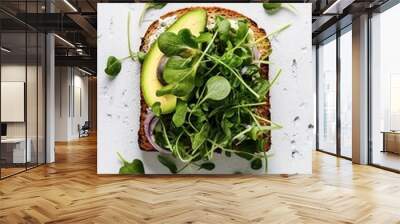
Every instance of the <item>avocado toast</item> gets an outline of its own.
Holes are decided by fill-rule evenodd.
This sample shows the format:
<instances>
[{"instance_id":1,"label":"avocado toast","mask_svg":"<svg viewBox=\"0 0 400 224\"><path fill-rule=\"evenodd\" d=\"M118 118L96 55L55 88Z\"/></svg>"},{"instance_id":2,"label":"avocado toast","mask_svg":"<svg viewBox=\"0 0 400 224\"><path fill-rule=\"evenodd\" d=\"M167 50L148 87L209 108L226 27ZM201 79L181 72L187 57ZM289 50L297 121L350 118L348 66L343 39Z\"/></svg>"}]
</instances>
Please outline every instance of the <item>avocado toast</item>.
<instances>
[{"instance_id":1,"label":"avocado toast","mask_svg":"<svg viewBox=\"0 0 400 224\"><path fill-rule=\"evenodd\" d=\"M280 127L270 121L269 90L278 75L270 82L268 78L268 57L272 51L266 32L253 21L240 13L228 9L216 7L192 7L170 12L151 24L142 39L140 50L146 53L141 69L141 107L139 137L139 145L142 150L169 153L183 162L190 163L201 160L211 160L214 152L224 153L228 158L233 153L251 161L256 165L266 156L265 152L270 149L270 130Z\"/></svg>"}]
</instances>

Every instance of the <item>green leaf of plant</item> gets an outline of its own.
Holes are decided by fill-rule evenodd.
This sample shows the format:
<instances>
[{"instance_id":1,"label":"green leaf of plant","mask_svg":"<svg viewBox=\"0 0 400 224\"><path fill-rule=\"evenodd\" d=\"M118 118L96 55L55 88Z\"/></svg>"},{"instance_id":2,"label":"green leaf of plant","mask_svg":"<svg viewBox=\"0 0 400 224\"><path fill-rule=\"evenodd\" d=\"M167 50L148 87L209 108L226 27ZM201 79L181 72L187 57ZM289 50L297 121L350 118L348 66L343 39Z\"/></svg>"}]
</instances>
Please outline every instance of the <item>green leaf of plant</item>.
<instances>
[{"instance_id":1,"label":"green leaf of plant","mask_svg":"<svg viewBox=\"0 0 400 224\"><path fill-rule=\"evenodd\" d=\"M194 135L192 139L192 146L193 150L197 150L206 140L208 135L209 129L209 128L208 124L203 125L203 126L200 131L195 134Z\"/></svg>"},{"instance_id":2,"label":"green leaf of plant","mask_svg":"<svg viewBox=\"0 0 400 224\"><path fill-rule=\"evenodd\" d=\"M250 134L250 138L253 140L257 140L258 134L258 130L260 130L256 127L258 126L255 126L251 129Z\"/></svg>"},{"instance_id":3,"label":"green leaf of plant","mask_svg":"<svg viewBox=\"0 0 400 224\"><path fill-rule=\"evenodd\" d=\"M199 168L200 169L205 169L210 171L214 169L215 168L215 164L211 162L206 162L202 164L201 164Z\"/></svg>"},{"instance_id":4,"label":"green leaf of plant","mask_svg":"<svg viewBox=\"0 0 400 224\"><path fill-rule=\"evenodd\" d=\"M170 170L171 173L177 173L177 167L174 161L167 157L160 154L159 153L158 158L157 156L159 162Z\"/></svg>"},{"instance_id":5,"label":"green leaf of plant","mask_svg":"<svg viewBox=\"0 0 400 224\"><path fill-rule=\"evenodd\" d=\"M118 155L120 158L121 162L123 162L123 166L119 169L119 174L145 174L144 167L142 161L138 159L135 159L130 163L127 161L118 153Z\"/></svg>"},{"instance_id":6,"label":"green leaf of plant","mask_svg":"<svg viewBox=\"0 0 400 224\"><path fill-rule=\"evenodd\" d=\"M155 102L151 107L152 112L157 116L159 117L160 116L162 111L161 110L161 103L159 102Z\"/></svg>"},{"instance_id":7,"label":"green leaf of plant","mask_svg":"<svg viewBox=\"0 0 400 224\"><path fill-rule=\"evenodd\" d=\"M243 141L239 146L237 150L242 152L238 152L235 154L245 159L250 160L255 156L250 155L253 154L255 155L257 152L257 145L255 141L251 140L245 140L247 141ZM240 153L243 152L245 153Z\"/></svg>"},{"instance_id":8,"label":"green leaf of plant","mask_svg":"<svg viewBox=\"0 0 400 224\"><path fill-rule=\"evenodd\" d=\"M187 110L187 102L184 101L178 98L176 106L176 110L172 118L173 121L176 127L180 127L184 124L186 116Z\"/></svg>"},{"instance_id":9,"label":"green leaf of plant","mask_svg":"<svg viewBox=\"0 0 400 224\"><path fill-rule=\"evenodd\" d=\"M190 30L186 28L181 30L178 33L179 38L181 39L184 44L193 48L197 48L198 46L198 44L195 38L192 34Z\"/></svg>"},{"instance_id":10,"label":"green leaf of plant","mask_svg":"<svg viewBox=\"0 0 400 224\"><path fill-rule=\"evenodd\" d=\"M145 3L148 4L147 10L148 9L161 9L167 5L167 3L153 2L155 3Z\"/></svg>"},{"instance_id":11,"label":"green leaf of plant","mask_svg":"<svg viewBox=\"0 0 400 224\"><path fill-rule=\"evenodd\" d=\"M150 9L161 9L168 3L159 3L153 2L155 3L145 3L143 11L142 11L139 19L139 23L140 25L143 21L144 16L146 12Z\"/></svg>"},{"instance_id":12,"label":"green leaf of plant","mask_svg":"<svg viewBox=\"0 0 400 224\"><path fill-rule=\"evenodd\" d=\"M273 14L280 10L282 7L282 3L263 3L263 7L266 11L269 14Z\"/></svg>"},{"instance_id":13,"label":"green leaf of plant","mask_svg":"<svg viewBox=\"0 0 400 224\"><path fill-rule=\"evenodd\" d=\"M179 97L183 97L188 95L191 93L195 86L195 75L195 71L192 71L183 77L186 77L181 79L178 82L172 83L165 86L156 91L156 95L159 96L167 95L168 94L172 94Z\"/></svg>"},{"instance_id":14,"label":"green leaf of plant","mask_svg":"<svg viewBox=\"0 0 400 224\"><path fill-rule=\"evenodd\" d=\"M145 59L146 53L141 51L139 51L138 53L137 51L136 57L137 55L137 60L141 63L143 63L144 59Z\"/></svg>"},{"instance_id":15,"label":"green leaf of plant","mask_svg":"<svg viewBox=\"0 0 400 224\"><path fill-rule=\"evenodd\" d=\"M261 168L262 166L262 160L259 158L257 158L252 161L251 162L251 168L255 170L257 170Z\"/></svg>"},{"instance_id":16,"label":"green leaf of plant","mask_svg":"<svg viewBox=\"0 0 400 224\"><path fill-rule=\"evenodd\" d=\"M217 17L217 29L219 37L222 41L227 41L229 37L230 27L231 29L231 23L226 19L222 17Z\"/></svg>"},{"instance_id":17,"label":"green leaf of plant","mask_svg":"<svg viewBox=\"0 0 400 224\"><path fill-rule=\"evenodd\" d=\"M187 45L177 34L170 32L163 32L159 37L157 41L159 49L167 56L170 57L176 55L174 56L188 57L192 56L196 54L197 50Z\"/></svg>"},{"instance_id":18,"label":"green leaf of plant","mask_svg":"<svg viewBox=\"0 0 400 224\"><path fill-rule=\"evenodd\" d=\"M213 36L212 34L208 32L203 32L205 33L201 33L196 39L197 42L200 43L205 43L205 42L207 43L211 41Z\"/></svg>"},{"instance_id":19,"label":"green leaf of plant","mask_svg":"<svg viewBox=\"0 0 400 224\"><path fill-rule=\"evenodd\" d=\"M249 31L249 27L247 21L248 20L239 20L238 23L238 28L235 39L236 39L235 42L236 44L243 40Z\"/></svg>"},{"instance_id":20,"label":"green leaf of plant","mask_svg":"<svg viewBox=\"0 0 400 224\"><path fill-rule=\"evenodd\" d=\"M163 73L163 78L166 82L170 84L178 82L184 77L189 75L193 75L193 70L189 63L188 63L186 59L178 56L174 56L170 57L165 65Z\"/></svg>"},{"instance_id":21,"label":"green leaf of plant","mask_svg":"<svg viewBox=\"0 0 400 224\"><path fill-rule=\"evenodd\" d=\"M208 80L206 84L207 88L207 94L205 98L215 100L221 100L226 98L229 94L231 90L231 87L229 81L225 78L221 76L213 76Z\"/></svg>"},{"instance_id":22,"label":"green leaf of plant","mask_svg":"<svg viewBox=\"0 0 400 224\"><path fill-rule=\"evenodd\" d=\"M117 59L117 58L113 56L109 56L107 61L107 65L105 69L105 73L110 76L114 77L119 74L119 73L121 70L121 61Z\"/></svg>"}]
</instances>

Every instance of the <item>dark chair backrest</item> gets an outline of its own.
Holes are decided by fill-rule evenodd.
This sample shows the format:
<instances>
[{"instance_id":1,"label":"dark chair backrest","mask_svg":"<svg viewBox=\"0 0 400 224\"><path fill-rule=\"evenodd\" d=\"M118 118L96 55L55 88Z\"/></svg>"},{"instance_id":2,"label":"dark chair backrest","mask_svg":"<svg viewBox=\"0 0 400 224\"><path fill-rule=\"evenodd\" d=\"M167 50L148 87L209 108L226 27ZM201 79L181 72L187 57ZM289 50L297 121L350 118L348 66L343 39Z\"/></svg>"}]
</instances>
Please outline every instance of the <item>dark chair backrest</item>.
<instances>
[{"instance_id":1,"label":"dark chair backrest","mask_svg":"<svg viewBox=\"0 0 400 224\"><path fill-rule=\"evenodd\" d=\"M89 129L90 127L90 125L89 121L85 121L84 126L83 124L82 129Z\"/></svg>"}]
</instances>

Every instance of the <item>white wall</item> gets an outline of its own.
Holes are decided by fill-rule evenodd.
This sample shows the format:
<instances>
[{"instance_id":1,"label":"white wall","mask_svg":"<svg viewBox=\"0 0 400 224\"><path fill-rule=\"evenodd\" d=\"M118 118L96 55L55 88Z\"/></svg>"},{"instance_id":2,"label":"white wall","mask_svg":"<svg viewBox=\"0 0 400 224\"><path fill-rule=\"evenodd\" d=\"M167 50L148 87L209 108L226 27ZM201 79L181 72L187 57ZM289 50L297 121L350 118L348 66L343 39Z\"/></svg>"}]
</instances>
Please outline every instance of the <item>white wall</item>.
<instances>
[{"instance_id":1,"label":"white wall","mask_svg":"<svg viewBox=\"0 0 400 224\"><path fill-rule=\"evenodd\" d=\"M88 78L81 72L75 68L69 67L56 67L55 98L55 141L70 141L79 137L78 129L78 125L83 125L88 119Z\"/></svg>"}]
</instances>

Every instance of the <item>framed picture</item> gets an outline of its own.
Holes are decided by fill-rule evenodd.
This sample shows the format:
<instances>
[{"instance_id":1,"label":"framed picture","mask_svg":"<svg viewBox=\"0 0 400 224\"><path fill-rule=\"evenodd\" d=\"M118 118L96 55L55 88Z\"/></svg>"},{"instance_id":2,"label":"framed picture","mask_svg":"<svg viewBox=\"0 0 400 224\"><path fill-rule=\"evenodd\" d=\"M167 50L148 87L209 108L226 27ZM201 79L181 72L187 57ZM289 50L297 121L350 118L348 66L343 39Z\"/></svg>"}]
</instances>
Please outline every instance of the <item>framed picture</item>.
<instances>
[{"instance_id":1,"label":"framed picture","mask_svg":"<svg viewBox=\"0 0 400 224\"><path fill-rule=\"evenodd\" d=\"M286 7L269 7L260 3L163 3L106 3L98 5L98 169L99 174L276 174L312 173L312 150L315 146L314 113L314 88L312 66L311 31L311 4L285 4Z\"/></svg>"}]
</instances>

